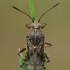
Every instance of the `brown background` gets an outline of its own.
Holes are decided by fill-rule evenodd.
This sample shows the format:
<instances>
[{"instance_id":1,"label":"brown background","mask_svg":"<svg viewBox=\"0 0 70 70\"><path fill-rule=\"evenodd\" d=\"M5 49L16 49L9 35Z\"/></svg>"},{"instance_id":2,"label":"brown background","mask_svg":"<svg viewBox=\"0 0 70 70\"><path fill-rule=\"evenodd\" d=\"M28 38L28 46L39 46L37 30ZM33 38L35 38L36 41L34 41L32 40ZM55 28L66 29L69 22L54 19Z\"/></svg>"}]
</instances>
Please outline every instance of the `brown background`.
<instances>
[{"instance_id":1,"label":"brown background","mask_svg":"<svg viewBox=\"0 0 70 70\"><path fill-rule=\"evenodd\" d=\"M45 48L48 53L50 56L51 62L46 64L46 66L47 70L70 70L70 1L68 0L34 0L34 4L36 13L37 20L39 18L42 13L46 10L50 8L55 4L58 2L60 2L60 5L55 8L47 13L46 14L41 20L41 23L45 22L48 24L43 30L44 35L45 33L45 40L50 42L54 45L53 46L49 48ZM28 0L0 0L0 70L20 70L19 63L19 59L17 54L18 48L23 48L26 43L26 39L25 37L28 32L28 30L25 26L26 23L31 23L30 17L29 19L26 15L25 15L13 9L11 6L15 6L28 13L29 14L30 14L29 3L28 5Z\"/></svg>"}]
</instances>

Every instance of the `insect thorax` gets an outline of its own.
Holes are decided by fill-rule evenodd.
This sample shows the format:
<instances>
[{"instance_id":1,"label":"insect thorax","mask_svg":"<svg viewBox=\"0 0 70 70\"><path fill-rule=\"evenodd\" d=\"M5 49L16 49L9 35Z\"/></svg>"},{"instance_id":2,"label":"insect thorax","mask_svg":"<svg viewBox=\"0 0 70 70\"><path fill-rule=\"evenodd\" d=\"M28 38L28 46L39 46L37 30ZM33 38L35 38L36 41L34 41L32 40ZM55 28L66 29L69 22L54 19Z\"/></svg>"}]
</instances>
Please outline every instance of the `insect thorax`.
<instances>
[{"instance_id":1,"label":"insect thorax","mask_svg":"<svg viewBox=\"0 0 70 70\"><path fill-rule=\"evenodd\" d=\"M27 44L28 50L34 50L36 48L38 49L36 50L37 52L41 51L42 48L43 50L44 44L44 35L41 30L42 29L35 28L34 28L30 29L30 30L26 37L27 39Z\"/></svg>"}]
</instances>

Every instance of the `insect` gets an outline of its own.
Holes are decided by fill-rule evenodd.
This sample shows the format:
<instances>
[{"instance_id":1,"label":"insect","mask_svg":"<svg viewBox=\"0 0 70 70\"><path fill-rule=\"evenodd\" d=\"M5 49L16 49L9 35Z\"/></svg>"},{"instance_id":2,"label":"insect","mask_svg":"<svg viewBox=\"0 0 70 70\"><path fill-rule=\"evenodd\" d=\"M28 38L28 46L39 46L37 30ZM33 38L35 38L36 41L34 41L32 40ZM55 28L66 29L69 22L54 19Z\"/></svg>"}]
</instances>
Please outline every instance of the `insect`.
<instances>
[{"instance_id":1,"label":"insect","mask_svg":"<svg viewBox=\"0 0 70 70\"><path fill-rule=\"evenodd\" d=\"M40 70L42 66L43 64L44 66L45 58L46 57L48 61L47 62L51 61L50 60L50 59L47 53L45 52L44 51L44 44L46 44L50 46L52 46L52 44L48 42L46 42L44 41L45 37L43 33L42 34L42 29L48 24L44 23L40 23L40 19L44 16L44 14L50 10L58 5L60 3L55 4L52 8L51 8L43 13L39 19L38 21L34 21L34 17L32 18L31 16L24 12L13 6L13 8L27 15L32 21L32 23L31 24L27 24L25 25L29 30L28 34L26 35L27 43L25 47L26 48L21 49L18 51L18 55L24 51L27 50L26 55L25 61L27 62L28 66L30 66L29 70Z\"/></svg>"}]
</instances>

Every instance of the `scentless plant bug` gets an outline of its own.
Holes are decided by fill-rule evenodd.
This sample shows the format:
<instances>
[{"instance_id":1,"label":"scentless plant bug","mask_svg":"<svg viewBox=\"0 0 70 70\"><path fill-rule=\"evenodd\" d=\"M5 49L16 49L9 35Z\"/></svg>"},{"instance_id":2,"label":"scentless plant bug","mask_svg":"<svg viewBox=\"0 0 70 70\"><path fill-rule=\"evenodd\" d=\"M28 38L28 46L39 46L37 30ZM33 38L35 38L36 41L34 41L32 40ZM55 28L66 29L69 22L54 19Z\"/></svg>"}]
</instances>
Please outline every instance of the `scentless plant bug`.
<instances>
[{"instance_id":1,"label":"scentless plant bug","mask_svg":"<svg viewBox=\"0 0 70 70\"><path fill-rule=\"evenodd\" d=\"M27 15L32 21L32 23L31 24L27 24L25 25L29 30L29 31L26 37L27 41L27 43L25 47L26 48L20 49L19 48L18 55L20 55L20 53L21 53L25 50L27 50L26 57L24 60L26 61L28 66L30 67L29 70L40 70L42 66L43 66L45 61L45 57L46 57L48 61L47 62L51 61L50 60L50 59L47 53L45 52L44 51L44 44L46 44L50 46L52 46L52 44L48 42L46 42L44 41L45 37L43 33L42 34L42 30L47 24L46 23L42 23L41 25L40 20L45 14L47 12L58 5L60 3L55 4L52 8L51 8L43 13L41 16L38 21L34 21L34 17L33 19L31 16L24 12L13 6L12 7L17 10ZM21 66L22 66L22 65L21 64Z\"/></svg>"}]
</instances>

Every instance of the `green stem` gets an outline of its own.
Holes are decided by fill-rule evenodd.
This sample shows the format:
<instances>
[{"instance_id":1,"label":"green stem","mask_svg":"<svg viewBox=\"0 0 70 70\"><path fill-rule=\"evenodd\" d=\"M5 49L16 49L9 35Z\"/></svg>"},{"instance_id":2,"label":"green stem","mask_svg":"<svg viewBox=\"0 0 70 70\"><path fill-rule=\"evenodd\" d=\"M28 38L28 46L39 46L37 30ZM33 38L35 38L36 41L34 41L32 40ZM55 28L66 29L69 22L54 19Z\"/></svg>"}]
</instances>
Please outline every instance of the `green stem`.
<instances>
[{"instance_id":1,"label":"green stem","mask_svg":"<svg viewBox=\"0 0 70 70\"><path fill-rule=\"evenodd\" d=\"M36 17L34 7L33 0L29 0L30 11L31 13L31 17L35 19L33 20L36 20Z\"/></svg>"}]
</instances>

